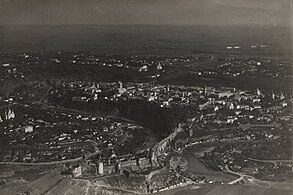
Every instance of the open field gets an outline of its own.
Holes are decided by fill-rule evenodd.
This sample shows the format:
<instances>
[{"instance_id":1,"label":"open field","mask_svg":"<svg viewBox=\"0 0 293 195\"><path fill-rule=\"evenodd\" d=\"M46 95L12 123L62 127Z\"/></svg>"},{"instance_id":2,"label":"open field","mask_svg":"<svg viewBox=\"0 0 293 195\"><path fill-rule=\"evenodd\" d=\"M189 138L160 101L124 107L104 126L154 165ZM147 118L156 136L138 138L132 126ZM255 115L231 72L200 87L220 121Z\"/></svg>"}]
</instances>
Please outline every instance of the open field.
<instances>
[{"instance_id":1,"label":"open field","mask_svg":"<svg viewBox=\"0 0 293 195\"><path fill-rule=\"evenodd\" d=\"M61 171L60 166L62 169L62 165L56 165L52 166L48 165L32 166L20 165L1 165L0 168L0 178L8 179L15 178L22 178L27 181L30 182L35 180L39 178L49 172L54 168ZM6 176L6 172L8 172L10 173L8 177Z\"/></svg>"},{"instance_id":2,"label":"open field","mask_svg":"<svg viewBox=\"0 0 293 195\"><path fill-rule=\"evenodd\" d=\"M261 195L287 195L292 194L292 190L288 190L276 189L272 187L267 187L269 188L259 186L245 185L222 185L213 189L206 194L208 195L215 194L219 194L219 195L223 194L228 195L237 194L244 195L248 194Z\"/></svg>"},{"instance_id":3,"label":"open field","mask_svg":"<svg viewBox=\"0 0 293 195\"><path fill-rule=\"evenodd\" d=\"M249 194L258 195L288 195L292 194L293 190L291 186L291 190L287 188L289 184L287 184L287 187L283 189L276 189L273 184L273 186L267 187L251 185L246 184L240 185L213 185L207 184L203 185L195 185L201 188L195 189L198 187L192 187L192 185L187 186L175 189L165 191L156 193L154 194L161 195L195 195L193 194L200 195L215 195L213 194L220 195L245 195ZM276 184L274 185L278 185L280 184Z\"/></svg>"}]
</instances>

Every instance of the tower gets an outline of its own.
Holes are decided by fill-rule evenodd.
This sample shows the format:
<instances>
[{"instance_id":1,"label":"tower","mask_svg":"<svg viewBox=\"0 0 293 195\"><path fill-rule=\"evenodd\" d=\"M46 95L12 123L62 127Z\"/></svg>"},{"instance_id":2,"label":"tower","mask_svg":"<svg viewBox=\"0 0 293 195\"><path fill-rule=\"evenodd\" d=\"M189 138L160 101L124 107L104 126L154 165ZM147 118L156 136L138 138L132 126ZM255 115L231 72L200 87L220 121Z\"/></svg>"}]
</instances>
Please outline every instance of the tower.
<instances>
[{"instance_id":1,"label":"tower","mask_svg":"<svg viewBox=\"0 0 293 195\"><path fill-rule=\"evenodd\" d=\"M273 91L272 92L272 99L275 100L275 95Z\"/></svg>"},{"instance_id":2,"label":"tower","mask_svg":"<svg viewBox=\"0 0 293 195\"><path fill-rule=\"evenodd\" d=\"M157 65L157 70L162 70L163 68L160 63Z\"/></svg>"},{"instance_id":3,"label":"tower","mask_svg":"<svg viewBox=\"0 0 293 195\"><path fill-rule=\"evenodd\" d=\"M119 89L123 88L123 83L120 81L118 81L118 88L121 88Z\"/></svg>"},{"instance_id":4,"label":"tower","mask_svg":"<svg viewBox=\"0 0 293 195\"><path fill-rule=\"evenodd\" d=\"M189 131L189 137L192 137L193 135L193 129L191 128L187 131Z\"/></svg>"},{"instance_id":5,"label":"tower","mask_svg":"<svg viewBox=\"0 0 293 195\"><path fill-rule=\"evenodd\" d=\"M170 88L168 84L166 87L166 92L169 92Z\"/></svg>"},{"instance_id":6,"label":"tower","mask_svg":"<svg viewBox=\"0 0 293 195\"><path fill-rule=\"evenodd\" d=\"M259 88L257 88L256 93L259 97L261 94L261 90L260 92Z\"/></svg>"},{"instance_id":7,"label":"tower","mask_svg":"<svg viewBox=\"0 0 293 195\"><path fill-rule=\"evenodd\" d=\"M120 173L121 171L121 162L118 160L115 165L115 173Z\"/></svg>"},{"instance_id":8,"label":"tower","mask_svg":"<svg viewBox=\"0 0 293 195\"><path fill-rule=\"evenodd\" d=\"M103 167L103 162L102 161L98 163L98 171L99 175L103 175L104 174Z\"/></svg>"}]
</instances>

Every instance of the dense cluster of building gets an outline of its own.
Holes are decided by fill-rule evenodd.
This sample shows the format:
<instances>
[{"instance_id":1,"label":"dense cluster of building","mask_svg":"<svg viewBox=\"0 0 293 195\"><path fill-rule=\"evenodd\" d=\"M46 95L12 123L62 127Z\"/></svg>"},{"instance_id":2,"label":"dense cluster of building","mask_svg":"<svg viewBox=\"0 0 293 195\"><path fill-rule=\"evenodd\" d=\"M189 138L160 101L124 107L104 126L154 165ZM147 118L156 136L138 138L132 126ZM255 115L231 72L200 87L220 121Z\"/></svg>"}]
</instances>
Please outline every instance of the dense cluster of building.
<instances>
[{"instance_id":1,"label":"dense cluster of building","mask_svg":"<svg viewBox=\"0 0 293 195\"><path fill-rule=\"evenodd\" d=\"M8 96L0 95L0 127L1 131L0 146L0 161L15 163L36 163L45 164L49 163L71 164L63 168L62 174L66 176L90 178L112 174L117 175L125 174L144 175L148 178L147 191L153 192L184 184L190 179L197 183L205 183L214 182L203 177L170 167L168 153L181 150L193 144L210 143L225 143L231 141L238 141L248 143L254 143L260 141L280 143L286 135L291 135L292 131L292 96L278 92L263 93L258 87L254 91L242 90L232 87L190 86L159 84L155 81L170 67L175 67L181 63L187 66L198 61L215 62L215 57L205 57L167 58L133 56L129 57L113 56L96 56L89 54L66 54L58 53L57 55L27 54L7 57L15 57L20 61L9 63L3 63L0 69L3 73L0 84L11 78L24 78L25 68L17 63L25 66L50 63L57 64L66 63L70 64L130 69L154 81L150 82L102 82L73 79L55 78L28 80L24 89L16 89ZM210 167L216 170L227 171L226 166L235 171L240 171L265 180L273 180L274 177L281 181L292 173L292 162L275 163L259 161L247 156L252 154L244 153L250 146L238 144L232 146L218 147L205 154L202 158ZM122 118L117 108L117 102L132 102L137 101L158 106L162 110L169 111L178 106L194 109L193 115L186 120L179 123L168 136L155 143L149 143L151 139L149 130L128 119ZM288 62L284 62L264 59L253 59L241 60L227 57L217 68L201 70L191 72L199 77L206 75L222 75L236 77L243 75L251 77L262 74L272 77L287 77ZM277 67L272 69L271 63L278 63ZM152 172L158 168L157 176Z\"/></svg>"},{"instance_id":2,"label":"dense cluster of building","mask_svg":"<svg viewBox=\"0 0 293 195\"><path fill-rule=\"evenodd\" d=\"M132 122L126 122L118 119L108 118L101 115L79 112L58 108L42 104L34 100L39 100L47 90L44 90L42 94L36 90L34 85L31 85L29 89L24 92L20 92L15 96L8 98L1 98L1 104L0 123L3 140L1 150L1 157L2 161L28 162L35 162L33 163L56 161L79 158L93 152L101 152L104 158L109 158L118 155L127 155L131 150L130 143L135 139L138 145L143 146L147 136L147 130L140 126ZM27 94L31 97L26 97Z\"/></svg>"}]
</instances>

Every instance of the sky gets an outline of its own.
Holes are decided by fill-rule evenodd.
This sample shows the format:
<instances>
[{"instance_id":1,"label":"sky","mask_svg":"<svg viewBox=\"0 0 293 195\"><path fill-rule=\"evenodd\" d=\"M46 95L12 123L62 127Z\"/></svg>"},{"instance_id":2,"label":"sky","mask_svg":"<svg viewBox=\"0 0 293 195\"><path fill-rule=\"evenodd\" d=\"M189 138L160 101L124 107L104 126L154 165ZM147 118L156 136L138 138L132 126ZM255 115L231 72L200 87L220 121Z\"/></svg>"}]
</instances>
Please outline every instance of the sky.
<instances>
[{"instance_id":1,"label":"sky","mask_svg":"<svg viewBox=\"0 0 293 195\"><path fill-rule=\"evenodd\" d=\"M0 0L0 25L9 24L27 24L40 25L65 24L95 24L99 25L118 24L148 24L199 25L280 25L289 24L293 25L293 8L291 0Z\"/></svg>"}]
</instances>

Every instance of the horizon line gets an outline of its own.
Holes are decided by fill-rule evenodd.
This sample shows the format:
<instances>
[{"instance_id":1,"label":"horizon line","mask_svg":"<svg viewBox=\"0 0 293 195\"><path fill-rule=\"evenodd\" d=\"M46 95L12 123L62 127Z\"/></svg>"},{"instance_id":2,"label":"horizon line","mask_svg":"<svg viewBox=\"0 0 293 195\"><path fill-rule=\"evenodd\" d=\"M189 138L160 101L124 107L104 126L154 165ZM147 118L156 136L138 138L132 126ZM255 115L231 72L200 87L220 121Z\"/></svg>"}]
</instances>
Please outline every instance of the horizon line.
<instances>
[{"instance_id":1,"label":"horizon line","mask_svg":"<svg viewBox=\"0 0 293 195\"><path fill-rule=\"evenodd\" d=\"M21 24L14 23L10 24L0 24L0 26L215 26L219 27L232 26L236 26L240 27L240 26L244 27L251 26L258 26L263 27L268 26L272 26L281 27L279 26L286 27L290 27L290 25L288 24Z\"/></svg>"}]
</instances>

